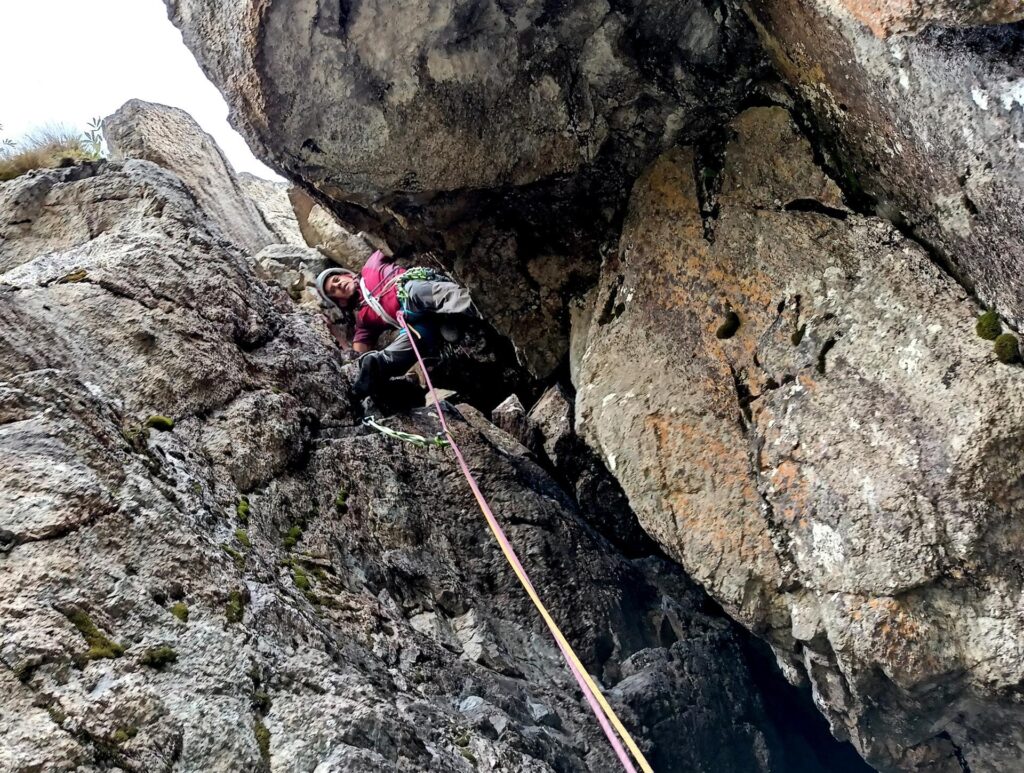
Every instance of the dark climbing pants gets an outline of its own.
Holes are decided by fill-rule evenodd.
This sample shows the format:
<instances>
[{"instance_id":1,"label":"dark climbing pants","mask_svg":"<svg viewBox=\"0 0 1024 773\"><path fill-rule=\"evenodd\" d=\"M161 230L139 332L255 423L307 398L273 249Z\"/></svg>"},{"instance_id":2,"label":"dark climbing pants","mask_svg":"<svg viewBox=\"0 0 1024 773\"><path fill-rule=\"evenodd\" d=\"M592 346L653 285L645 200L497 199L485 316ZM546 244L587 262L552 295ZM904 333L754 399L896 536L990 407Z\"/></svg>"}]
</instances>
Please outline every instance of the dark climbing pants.
<instances>
[{"instance_id":1,"label":"dark climbing pants","mask_svg":"<svg viewBox=\"0 0 1024 773\"><path fill-rule=\"evenodd\" d=\"M406 321L413 330L413 335L419 334L416 343L421 353L426 357L435 354L439 348L444 325L443 315L468 314L475 313L469 291L453 282L427 281L410 281L405 286L407 297L404 307ZM416 357L407 334L403 331L392 343L382 350L367 353L360 358L361 373L372 374L371 378L361 380L367 389L372 389L379 381L403 375L416 363Z\"/></svg>"}]
</instances>

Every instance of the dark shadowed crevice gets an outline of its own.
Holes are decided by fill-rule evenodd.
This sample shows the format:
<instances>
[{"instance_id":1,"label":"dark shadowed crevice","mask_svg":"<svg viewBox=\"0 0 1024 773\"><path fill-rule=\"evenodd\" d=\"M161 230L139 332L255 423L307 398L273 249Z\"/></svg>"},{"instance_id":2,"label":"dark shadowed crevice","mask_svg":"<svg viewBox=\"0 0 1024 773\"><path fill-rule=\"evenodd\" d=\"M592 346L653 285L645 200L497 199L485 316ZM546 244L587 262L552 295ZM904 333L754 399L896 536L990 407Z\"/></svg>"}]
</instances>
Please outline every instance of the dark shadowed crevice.
<instances>
[{"instance_id":1,"label":"dark shadowed crevice","mask_svg":"<svg viewBox=\"0 0 1024 773\"><path fill-rule=\"evenodd\" d=\"M873 769L859 755L850 743L838 741L830 732L827 719L815 708L809 685L796 687L787 682L781 672L769 646L748 633L740 641L754 683L758 687L768 715L777 719L775 729L781 735L786 756L778 769L796 772L819 767L832 773L870 773Z\"/></svg>"},{"instance_id":2,"label":"dark shadowed crevice","mask_svg":"<svg viewBox=\"0 0 1024 773\"><path fill-rule=\"evenodd\" d=\"M784 205L783 210L789 212L806 212L820 214L834 219L843 220L847 219L849 213L841 209L830 207L815 199L807 198L803 198L790 201Z\"/></svg>"}]
</instances>

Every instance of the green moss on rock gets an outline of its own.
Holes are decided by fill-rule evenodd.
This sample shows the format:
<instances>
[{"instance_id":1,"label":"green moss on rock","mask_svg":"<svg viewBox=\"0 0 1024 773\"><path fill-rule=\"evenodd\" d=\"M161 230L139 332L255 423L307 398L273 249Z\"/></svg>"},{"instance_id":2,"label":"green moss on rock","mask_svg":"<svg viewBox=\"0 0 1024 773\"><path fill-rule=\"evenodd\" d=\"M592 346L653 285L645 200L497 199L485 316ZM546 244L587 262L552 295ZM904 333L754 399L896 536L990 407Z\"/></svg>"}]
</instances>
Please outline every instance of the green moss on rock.
<instances>
[{"instance_id":1,"label":"green moss on rock","mask_svg":"<svg viewBox=\"0 0 1024 773\"><path fill-rule=\"evenodd\" d=\"M173 430L175 423L172 418L162 415L150 415L145 422L145 426L160 431L169 431Z\"/></svg>"},{"instance_id":2,"label":"green moss on rock","mask_svg":"<svg viewBox=\"0 0 1024 773\"><path fill-rule=\"evenodd\" d=\"M237 569L244 569L245 565L245 557L238 551L228 545L222 544L221 546L222 550L232 558Z\"/></svg>"},{"instance_id":3,"label":"green moss on rock","mask_svg":"<svg viewBox=\"0 0 1024 773\"><path fill-rule=\"evenodd\" d=\"M338 493L335 500L335 507L340 512L346 512L348 508L347 504L348 494L347 490L341 489Z\"/></svg>"},{"instance_id":4,"label":"green moss on rock","mask_svg":"<svg viewBox=\"0 0 1024 773\"><path fill-rule=\"evenodd\" d=\"M237 541L241 544L246 548L251 548L251 543L246 530L240 528L235 530L234 535Z\"/></svg>"},{"instance_id":5,"label":"green moss on rock","mask_svg":"<svg viewBox=\"0 0 1024 773\"><path fill-rule=\"evenodd\" d=\"M124 652L123 646L111 640L98 629L87 614L82 609L73 608L64 614L81 634L89 646L86 656L88 660L120 658Z\"/></svg>"},{"instance_id":6,"label":"green moss on rock","mask_svg":"<svg viewBox=\"0 0 1024 773\"><path fill-rule=\"evenodd\" d=\"M88 272L83 269L79 269L66 274L57 281L57 284L72 283L78 283L83 281L88 278Z\"/></svg>"},{"instance_id":7,"label":"green moss on rock","mask_svg":"<svg viewBox=\"0 0 1024 773\"><path fill-rule=\"evenodd\" d=\"M726 316L724 321L718 328L715 334L717 339L728 339L734 336L740 327L740 319L738 315L735 311L729 311Z\"/></svg>"},{"instance_id":8,"label":"green moss on rock","mask_svg":"<svg viewBox=\"0 0 1024 773\"><path fill-rule=\"evenodd\" d=\"M996 340L1002 332L1002 326L999 318L995 311L989 310L979 317L976 324L976 334L980 337L986 340Z\"/></svg>"},{"instance_id":9,"label":"green moss on rock","mask_svg":"<svg viewBox=\"0 0 1024 773\"><path fill-rule=\"evenodd\" d=\"M171 606L171 614L183 622L187 622L189 618L189 610L187 605L183 602L178 602Z\"/></svg>"},{"instance_id":10,"label":"green moss on rock","mask_svg":"<svg viewBox=\"0 0 1024 773\"><path fill-rule=\"evenodd\" d=\"M111 740L116 744L120 745L126 743L137 736L138 732L138 728L135 726L127 726L116 729L111 736Z\"/></svg>"},{"instance_id":11,"label":"green moss on rock","mask_svg":"<svg viewBox=\"0 0 1024 773\"><path fill-rule=\"evenodd\" d=\"M269 694L261 690L257 690L253 695L252 702L253 708L260 712L260 714L265 715L270 711L272 704Z\"/></svg>"},{"instance_id":12,"label":"green moss on rock","mask_svg":"<svg viewBox=\"0 0 1024 773\"><path fill-rule=\"evenodd\" d=\"M1007 364L1020 362L1020 352L1017 338L1012 334L1006 333L998 336L994 342L994 350L997 357L1000 361Z\"/></svg>"},{"instance_id":13,"label":"green moss on rock","mask_svg":"<svg viewBox=\"0 0 1024 773\"><path fill-rule=\"evenodd\" d=\"M160 670L169 664L177 661L178 657L176 650L168 645L161 645L145 651L140 659L140 664Z\"/></svg>"},{"instance_id":14,"label":"green moss on rock","mask_svg":"<svg viewBox=\"0 0 1024 773\"><path fill-rule=\"evenodd\" d=\"M229 595L229 599L225 609L225 615L229 623L238 623L242 621L244 614L245 599L241 591L237 590L232 590Z\"/></svg>"},{"instance_id":15,"label":"green moss on rock","mask_svg":"<svg viewBox=\"0 0 1024 773\"><path fill-rule=\"evenodd\" d=\"M284 538L283 544L286 549L290 550L295 547L299 540L302 538L303 532L302 528L298 525L293 525L286 534Z\"/></svg>"},{"instance_id":16,"label":"green moss on rock","mask_svg":"<svg viewBox=\"0 0 1024 773\"><path fill-rule=\"evenodd\" d=\"M270 732L261 719L256 719L254 725L254 733L261 756L265 761L269 761L270 755Z\"/></svg>"},{"instance_id":17,"label":"green moss on rock","mask_svg":"<svg viewBox=\"0 0 1024 773\"><path fill-rule=\"evenodd\" d=\"M244 525L248 525L250 512L250 504L247 498L243 496L236 505L236 515L239 521Z\"/></svg>"},{"instance_id":18,"label":"green moss on rock","mask_svg":"<svg viewBox=\"0 0 1024 773\"><path fill-rule=\"evenodd\" d=\"M131 447L137 451L144 451L149 435L149 429L142 425L132 422L128 422L122 429L122 435Z\"/></svg>"},{"instance_id":19,"label":"green moss on rock","mask_svg":"<svg viewBox=\"0 0 1024 773\"><path fill-rule=\"evenodd\" d=\"M294 566L292 575L295 586L304 592L310 591L312 586L307 574L301 566Z\"/></svg>"}]
</instances>

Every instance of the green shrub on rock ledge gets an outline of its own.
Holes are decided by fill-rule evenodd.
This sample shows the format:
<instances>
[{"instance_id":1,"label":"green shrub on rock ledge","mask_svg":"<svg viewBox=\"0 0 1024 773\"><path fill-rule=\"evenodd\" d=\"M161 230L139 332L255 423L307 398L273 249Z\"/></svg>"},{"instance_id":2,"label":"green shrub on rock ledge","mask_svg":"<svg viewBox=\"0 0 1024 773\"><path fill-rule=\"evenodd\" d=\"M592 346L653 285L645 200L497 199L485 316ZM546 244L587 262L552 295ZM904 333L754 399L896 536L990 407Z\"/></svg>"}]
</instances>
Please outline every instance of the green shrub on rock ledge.
<instances>
[{"instance_id":1,"label":"green shrub on rock ledge","mask_svg":"<svg viewBox=\"0 0 1024 773\"><path fill-rule=\"evenodd\" d=\"M1000 361L1007 364L1020 362L1020 355L1017 337L1012 334L1007 333L999 335L995 340L994 345L994 350L997 357Z\"/></svg>"},{"instance_id":2,"label":"green shrub on rock ledge","mask_svg":"<svg viewBox=\"0 0 1024 773\"><path fill-rule=\"evenodd\" d=\"M135 726L120 727L111 735L111 739L114 743L119 745L124 744L133 739L138 735L138 728Z\"/></svg>"},{"instance_id":3,"label":"green shrub on rock ledge","mask_svg":"<svg viewBox=\"0 0 1024 773\"><path fill-rule=\"evenodd\" d=\"M232 590L229 595L229 599L225 611L226 620L230 623L237 623L243 621L245 600L241 590Z\"/></svg>"},{"instance_id":4,"label":"green shrub on rock ledge","mask_svg":"<svg viewBox=\"0 0 1024 773\"><path fill-rule=\"evenodd\" d=\"M301 540L303 533L302 528L298 525L293 525L286 534L283 543L285 548L289 550L295 547L297 543Z\"/></svg>"},{"instance_id":5,"label":"green shrub on rock ledge","mask_svg":"<svg viewBox=\"0 0 1024 773\"><path fill-rule=\"evenodd\" d=\"M260 719L256 719L254 725L254 733L261 757L266 761L270 759L270 743L271 739L269 730L264 723Z\"/></svg>"},{"instance_id":6,"label":"green shrub on rock ledge","mask_svg":"<svg viewBox=\"0 0 1024 773\"><path fill-rule=\"evenodd\" d=\"M183 602L177 602L172 606L170 611L175 617L183 622L187 622L189 617L189 610L187 605Z\"/></svg>"}]
</instances>

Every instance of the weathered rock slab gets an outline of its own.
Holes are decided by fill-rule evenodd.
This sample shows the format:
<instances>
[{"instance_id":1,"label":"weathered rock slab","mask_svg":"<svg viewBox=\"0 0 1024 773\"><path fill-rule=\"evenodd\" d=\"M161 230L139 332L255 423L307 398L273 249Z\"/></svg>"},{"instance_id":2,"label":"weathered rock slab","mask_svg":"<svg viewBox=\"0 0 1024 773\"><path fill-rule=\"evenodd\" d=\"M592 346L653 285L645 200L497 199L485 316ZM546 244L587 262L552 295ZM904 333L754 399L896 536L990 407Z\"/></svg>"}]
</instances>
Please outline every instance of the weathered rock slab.
<instances>
[{"instance_id":1,"label":"weathered rock slab","mask_svg":"<svg viewBox=\"0 0 1024 773\"><path fill-rule=\"evenodd\" d=\"M1020 3L947 1L937 2L865 2L861 0L753 0L747 5L778 70L811 109L824 147L831 147L847 188L854 190L883 216L911 230L968 287L1019 325L1024 324L1024 262L1024 215L1018 203L1024 198L1024 113L1020 81L1024 66L1024 28L1020 23L996 25L1024 17ZM923 27L917 34L878 38L865 23L877 32ZM979 23L993 26L959 27Z\"/></svg>"},{"instance_id":2,"label":"weathered rock slab","mask_svg":"<svg viewBox=\"0 0 1024 773\"><path fill-rule=\"evenodd\" d=\"M952 744L971 766L1008 771L1015 768L1020 720L1013 686L1024 676L1017 600L1021 590L1016 554L1022 528L1024 369L1001 364L973 328L978 308L924 253L885 222L849 213L812 162L811 149L782 107L747 110L732 124L711 218L697 191L705 174L688 148L668 152L647 171L635 188L618 255L606 261L579 373L576 423L620 481L645 529L739 619L771 641L782 659L811 679L817 702L840 737L848 735L869 761L883 768L912 768L919 758L949 756Z\"/></svg>"},{"instance_id":3,"label":"weathered rock slab","mask_svg":"<svg viewBox=\"0 0 1024 773\"><path fill-rule=\"evenodd\" d=\"M239 247L254 253L266 245L279 242L281 238L271 229L215 140L208 134L182 109L136 100L128 102L103 121L103 130L112 158L116 160L137 159L149 161L177 175L221 229L224 235Z\"/></svg>"}]
</instances>

